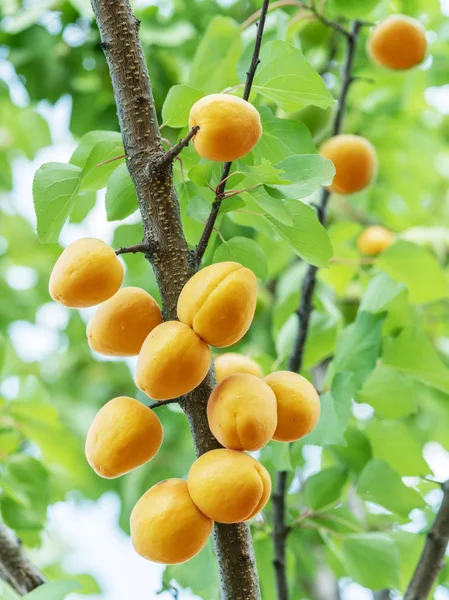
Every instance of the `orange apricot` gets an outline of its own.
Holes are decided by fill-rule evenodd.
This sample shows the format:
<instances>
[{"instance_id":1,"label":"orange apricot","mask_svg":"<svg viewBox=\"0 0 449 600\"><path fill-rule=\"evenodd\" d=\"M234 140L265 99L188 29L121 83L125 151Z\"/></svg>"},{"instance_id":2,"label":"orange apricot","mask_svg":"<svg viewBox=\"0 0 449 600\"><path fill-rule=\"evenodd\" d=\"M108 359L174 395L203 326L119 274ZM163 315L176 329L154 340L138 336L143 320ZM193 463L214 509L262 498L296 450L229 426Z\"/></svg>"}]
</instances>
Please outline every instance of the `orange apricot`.
<instances>
[{"instance_id":1,"label":"orange apricot","mask_svg":"<svg viewBox=\"0 0 449 600\"><path fill-rule=\"evenodd\" d=\"M272 439L279 441L288 442L295 441L305 436L313 430L319 420L320 412L320 399L313 385L305 378L293 372L287 371L279 371L265 377L265 381L271 388L276 396L277 406L277 426Z\"/></svg>"},{"instance_id":2,"label":"orange apricot","mask_svg":"<svg viewBox=\"0 0 449 600\"><path fill-rule=\"evenodd\" d=\"M257 296L257 281L253 272L249 269L236 262L223 262L208 266L197 273L187 282L180 294L177 308L179 320L193 329L204 341L213 346L220 347L227 347L239 341L250 327L255 312Z\"/></svg>"},{"instance_id":3,"label":"orange apricot","mask_svg":"<svg viewBox=\"0 0 449 600\"><path fill-rule=\"evenodd\" d=\"M87 334L90 347L95 351L110 356L133 356L138 355L147 336L154 328L162 323L162 316L158 305L154 298L143 289L136 287L123 287L117 293L99 307L89 323L87 329Z\"/></svg>"},{"instance_id":4,"label":"orange apricot","mask_svg":"<svg viewBox=\"0 0 449 600\"><path fill-rule=\"evenodd\" d=\"M151 561L166 564L177 564L185 562L199 553L206 544L213 527L213 521L203 514L194 504L189 494L186 481L179 479L168 479L157 484L148 490L137 502L131 514L130 521L131 538L134 547L138 554Z\"/></svg>"},{"instance_id":5,"label":"orange apricot","mask_svg":"<svg viewBox=\"0 0 449 600\"><path fill-rule=\"evenodd\" d=\"M271 491L271 479L265 467L255 459L245 453L227 449L216 449L208 452L199 457L192 466L189 472L187 481L189 492L193 501L202 513L215 521L223 523L235 523L249 520L262 510L268 501Z\"/></svg>"},{"instance_id":6,"label":"orange apricot","mask_svg":"<svg viewBox=\"0 0 449 600\"><path fill-rule=\"evenodd\" d=\"M207 414L209 426L211 431L220 444L229 449L254 451L263 448L271 439L275 431L277 423L277 415L276 398L270 387L260 378L253 375L240 373L232 375L226 378L214 389L209 398L207 406Z\"/></svg>"},{"instance_id":7,"label":"orange apricot","mask_svg":"<svg viewBox=\"0 0 449 600\"><path fill-rule=\"evenodd\" d=\"M101 408L95 417L88 431L85 447L85 451L88 462L97 474L104 478L116 478L142 465L152 458L158 451L162 442L163 432L159 418L147 406L132 398L123 396L112 399Z\"/></svg>"},{"instance_id":8,"label":"orange apricot","mask_svg":"<svg viewBox=\"0 0 449 600\"><path fill-rule=\"evenodd\" d=\"M331 138L322 145L320 151L321 155L333 162L336 172L333 182L329 187L330 191L340 194L352 194L362 190L370 184L376 175L377 169L377 156L374 148L370 142L361 136L345 134L341 134Z\"/></svg>"},{"instance_id":9,"label":"orange apricot","mask_svg":"<svg viewBox=\"0 0 449 600\"><path fill-rule=\"evenodd\" d=\"M49 292L53 299L70 308L80 308L94 306L108 299L115 294L122 284L124 275L123 267L112 248L99 239L91 238L83 238L72 243L60 255L52 271L49 284Z\"/></svg>"},{"instance_id":10,"label":"orange apricot","mask_svg":"<svg viewBox=\"0 0 449 600\"><path fill-rule=\"evenodd\" d=\"M360 251L364 254L371 256L375 256L391 246L394 241L394 235L390 230L378 225L374 225L366 228L358 238L357 245Z\"/></svg>"},{"instance_id":11,"label":"orange apricot","mask_svg":"<svg viewBox=\"0 0 449 600\"><path fill-rule=\"evenodd\" d=\"M229 376L238 373L245 373L260 377L264 376L262 370L256 361L244 355L237 353L230 352L228 353L224 353L218 356L215 360L216 375L218 383L219 383Z\"/></svg>"},{"instance_id":12,"label":"orange apricot","mask_svg":"<svg viewBox=\"0 0 449 600\"><path fill-rule=\"evenodd\" d=\"M141 349L137 363L135 379L137 387L150 397L156 400L172 399L188 393L198 386L206 376L211 364L211 352L207 344L188 326L178 321L168 321L156 327L147 337Z\"/></svg>"},{"instance_id":13,"label":"orange apricot","mask_svg":"<svg viewBox=\"0 0 449 600\"><path fill-rule=\"evenodd\" d=\"M251 151L260 139L262 132L261 118L258 112L252 104L238 97L228 94L220 93L206 96L197 101L191 109L189 119L189 127L199 126L200 128L193 139L194 145L199 155L210 160L223 162L232 161L242 157Z\"/></svg>"},{"instance_id":14,"label":"orange apricot","mask_svg":"<svg viewBox=\"0 0 449 600\"><path fill-rule=\"evenodd\" d=\"M367 47L368 53L376 63L386 68L394 70L406 70L414 67L420 64L425 59L427 52L426 32L420 22L406 15L399 14L390 16L374 27L368 40Z\"/></svg>"}]
</instances>

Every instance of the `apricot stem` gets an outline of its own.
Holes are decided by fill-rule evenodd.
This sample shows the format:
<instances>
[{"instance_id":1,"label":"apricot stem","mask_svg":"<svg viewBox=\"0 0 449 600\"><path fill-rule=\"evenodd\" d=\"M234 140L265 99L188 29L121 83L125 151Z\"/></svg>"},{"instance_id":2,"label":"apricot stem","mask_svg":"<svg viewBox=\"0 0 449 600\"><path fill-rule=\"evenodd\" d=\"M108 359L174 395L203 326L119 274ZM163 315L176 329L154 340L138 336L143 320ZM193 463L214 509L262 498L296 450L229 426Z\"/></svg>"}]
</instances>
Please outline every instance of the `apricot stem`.
<instances>
[{"instance_id":1,"label":"apricot stem","mask_svg":"<svg viewBox=\"0 0 449 600\"><path fill-rule=\"evenodd\" d=\"M117 156L97 164L96 163L96 167L99 167L108 164L117 160L125 158L126 155L124 154Z\"/></svg>"},{"instance_id":2,"label":"apricot stem","mask_svg":"<svg viewBox=\"0 0 449 600\"><path fill-rule=\"evenodd\" d=\"M188 146L189 143L199 130L201 128L198 126L194 126L184 138L182 139L168 151L165 153L161 159L160 164L162 166L170 164L175 160L184 148Z\"/></svg>"},{"instance_id":3,"label":"apricot stem","mask_svg":"<svg viewBox=\"0 0 449 600\"><path fill-rule=\"evenodd\" d=\"M132 246L126 247L122 247L115 251L116 255L126 254L129 253L133 253L133 254L141 252L142 253L149 253L151 249L149 245L149 244L144 243L140 243Z\"/></svg>"},{"instance_id":4,"label":"apricot stem","mask_svg":"<svg viewBox=\"0 0 449 600\"><path fill-rule=\"evenodd\" d=\"M212 204L211 210L195 252L195 256L198 267L199 266L205 253L217 219L226 186L226 181L230 173L232 163L227 161L224 165L220 180L221 182L217 188L215 198ZM250 95L255 74L260 61L259 57L266 17L269 7L269 0L264 0L261 10L256 39L251 62L247 75L243 97L244 100L248 100Z\"/></svg>"},{"instance_id":5,"label":"apricot stem","mask_svg":"<svg viewBox=\"0 0 449 600\"><path fill-rule=\"evenodd\" d=\"M152 411L153 410L162 406L168 405L171 404L178 403L178 399L176 397L175 399L171 399L155 402L148 405L148 409L149 407Z\"/></svg>"}]
</instances>

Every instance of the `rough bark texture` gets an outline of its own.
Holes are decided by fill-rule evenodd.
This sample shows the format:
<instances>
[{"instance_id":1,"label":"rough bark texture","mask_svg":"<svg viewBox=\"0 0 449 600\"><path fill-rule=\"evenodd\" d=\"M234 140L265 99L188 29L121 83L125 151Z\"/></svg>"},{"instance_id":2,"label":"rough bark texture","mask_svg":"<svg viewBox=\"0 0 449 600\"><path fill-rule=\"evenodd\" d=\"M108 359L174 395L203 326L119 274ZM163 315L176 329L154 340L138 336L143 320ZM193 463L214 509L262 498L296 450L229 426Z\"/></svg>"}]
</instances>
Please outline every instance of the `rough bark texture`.
<instances>
[{"instance_id":1,"label":"rough bark texture","mask_svg":"<svg viewBox=\"0 0 449 600\"><path fill-rule=\"evenodd\" d=\"M189 249L182 230L178 201L173 183L171 164L163 160L164 155L148 73L138 33L140 24L132 12L128 0L91 0L100 31L102 44L110 70L129 171L135 185L144 227L144 242L151 250L145 255L153 267L159 286L163 303L164 319L175 319L177 299L183 286L196 270L196 261ZM222 583L222 596L224 600L260 600L260 592L250 532L247 524L234 525L216 525L214 534L215 546ZM216 383L213 369L204 382L193 392L180 400L180 404L187 416L192 433L197 455L219 446L209 430L206 414L207 399Z\"/></svg>"},{"instance_id":2,"label":"rough bark texture","mask_svg":"<svg viewBox=\"0 0 449 600\"><path fill-rule=\"evenodd\" d=\"M444 494L442 502L432 527L428 534L424 548L410 583L404 597L404 600L424 600L428 597L437 578L444 564L445 554L449 539L449 481L446 481L442 486Z\"/></svg>"},{"instance_id":3,"label":"rough bark texture","mask_svg":"<svg viewBox=\"0 0 449 600\"><path fill-rule=\"evenodd\" d=\"M45 583L45 579L41 573L34 567L25 554L20 541L11 530L6 527L3 523L0 523L0 577L6 581L18 594L23 595Z\"/></svg>"}]
</instances>

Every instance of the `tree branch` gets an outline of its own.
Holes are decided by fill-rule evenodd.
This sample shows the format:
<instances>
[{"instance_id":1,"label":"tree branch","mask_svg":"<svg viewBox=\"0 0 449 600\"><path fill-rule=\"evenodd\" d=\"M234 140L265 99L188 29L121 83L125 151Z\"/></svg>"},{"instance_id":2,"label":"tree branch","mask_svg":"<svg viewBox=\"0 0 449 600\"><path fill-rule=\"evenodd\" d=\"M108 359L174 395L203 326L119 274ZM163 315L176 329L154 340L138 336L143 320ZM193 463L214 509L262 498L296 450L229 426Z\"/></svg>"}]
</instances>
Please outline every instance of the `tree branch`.
<instances>
[{"instance_id":1,"label":"tree branch","mask_svg":"<svg viewBox=\"0 0 449 600\"><path fill-rule=\"evenodd\" d=\"M185 137L181 140L168 151L164 155L161 160L161 166L164 166L173 162L183 149L183 148L187 147L192 138L196 135L200 128L199 126L194 126Z\"/></svg>"},{"instance_id":2,"label":"tree branch","mask_svg":"<svg viewBox=\"0 0 449 600\"><path fill-rule=\"evenodd\" d=\"M285 504L287 488L285 484L287 473L277 473L273 502L274 533L275 555L277 554L284 560L276 567L277 594L278 600L288 600L288 587L285 566L285 555L287 534L288 530L285 524ZM289 363L289 370L299 372L302 366L309 325L313 307L313 299L316 283L317 267L309 264L302 286L300 302L297 311L299 326ZM354 21L350 34L346 37L347 45L346 56L343 71L342 84L339 99L339 104L333 125L332 134L334 136L340 133L346 108L347 98L350 86L353 80L352 73L359 32L362 25L360 21ZM317 212L320 222L325 226L327 218L327 211L330 194L329 189L323 189Z\"/></svg>"},{"instance_id":3,"label":"tree branch","mask_svg":"<svg viewBox=\"0 0 449 600\"><path fill-rule=\"evenodd\" d=\"M151 248L151 253L146 253L146 258L151 262L161 294L164 319L176 319L177 299L185 283L196 272L197 262L189 249L182 229L178 199L174 188L171 164L161 164L164 153L147 67L138 34L139 24L133 13L128 0L91 0L111 76L126 156L126 162L136 190L144 229L144 243ZM250 531L247 523L232 525L216 525L214 532L215 549L222 581L223 600L260 600L260 592ZM197 455L220 446L209 430L206 411L207 401L212 390L217 384L213 367L203 383L191 393L179 399L179 404L186 414L192 434Z\"/></svg>"},{"instance_id":4,"label":"tree branch","mask_svg":"<svg viewBox=\"0 0 449 600\"><path fill-rule=\"evenodd\" d=\"M227 161L224 165L219 185L217 189L215 198L212 204L211 210L195 252L197 264L200 265L208 244L218 216L221 204L226 187L227 179L231 169L232 163ZM265 23L266 17L269 7L270 0L263 0L257 34L251 62L247 75L243 96L244 101L249 99L253 83L257 68L260 62L259 58Z\"/></svg>"},{"instance_id":5,"label":"tree branch","mask_svg":"<svg viewBox=\"0 0 449 600\"><path fill-rule=\"evenodd\" d=\"M404 600L424 600L428 597L435 582L444 564L444 558L449 539L449 480L442 484L443 494L443 499L432 527L427 536L426 542L422 553L412 578L405 594Z\"/></svg>"},{"instance_id":6,"label":"tree branch","mask_svg":"<svg viewBox=\"0 0 449 600\"><path fill-rule=\"evenodd\" d=\"M148 405L148 407L152 410L156 409L162 406L166 406L166 405L178 403L178 398L174 398L176 399L172 399L154 402Z\"/></svg>"},{"instance_id":7,"label":"tree branch","mask_svg":"<svg viewBox=\"0 0 449 600\"><path fill-rule=\"evenodd\" d=\"M144 243L140 243L132 246L126 247L122 247L115 251L116 255L120 255L130 253L142 253L146 254L150 252L151 250L150 246L149 245Z\"/></svg>"},{"instance_id":8,"label":"tree branch","mask_svg":"<svg viewBox=\"0 0 449 600\"><path fill-rule=\"evenodd\" d=\"M34 567L25 554L21 542L10 529L0 522L0 576L6 580L17 593L24 595L45 583L45 579L41 573Z\"/></svg>"}]
</instances>

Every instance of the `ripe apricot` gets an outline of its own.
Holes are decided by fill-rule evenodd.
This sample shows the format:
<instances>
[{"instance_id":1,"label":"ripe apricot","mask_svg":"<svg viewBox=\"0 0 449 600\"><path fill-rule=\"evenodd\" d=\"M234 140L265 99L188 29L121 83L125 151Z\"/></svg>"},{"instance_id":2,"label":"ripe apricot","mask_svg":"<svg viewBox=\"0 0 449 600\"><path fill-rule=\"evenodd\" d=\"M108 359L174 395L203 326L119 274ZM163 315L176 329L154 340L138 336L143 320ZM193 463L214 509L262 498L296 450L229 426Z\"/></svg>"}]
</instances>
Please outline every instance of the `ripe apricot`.
<instances>
[{"instance_id":1,"label":"ripe apricot","mask_svg":"<svg viewBox=\"0 0 449 600\"><path fill-rule=\"evenodd\" d=\"M209 398L207 406L207 413L210 430L221 445L229 449L254 451L262 448L271 440L277 426L277 415L276 398L270 387L260 378L253 375L240 373L232 375L226 378L214 389Z\"/></svg>"},{"instance_id":2,"label":"ripe apricot","mask_svg":"<svg viewBox=\"0 0 449 600\"><path fill-rule=\"evenodd\" d=\"M213 346L220 347L227 347L237 342L246 333L250 326L255 313L257 294L257 282L254 273L237 262L223 262L208 266L197 273L187 282L180 294L177 308L179 320L193 329L204 341Z\"/></svg>"},{"instance_id":3,"label":"ripe apricot","mask_svg":"<svg viewBox=\"0 0 449 600\"><path fill-rule=\"evenodd\" d=\"M51 274L49 285L49 292L53 299L70 308L80 308L94 306L108 299L115 294L122 284L124 275L123 266L115 254L114 250L101 240L93 238L83 238L72 243L62 252L55 265Z\"/></svg>"},{"instance_id":4,"label":"ripe apricot","mask_svg":"<svg viewBox=\"0 0 449 600\"><path fill-rule=\"evenodd\" d=\"M258 112L252 104L236 96L221 93L206 96L197 101L191 109L189 119L189 127L199 126L200 128L193 139L196 150L203 158L223 162L232 161L242 157L251 151L260 139L262 132L261 118Z\"/></svg>"},{"instance_id":5,"label":"ripe apricot","mask_svg":"<svg viewBox=\"0 0 449 600\"><path fill-rule=\"evenodd\" d=\"M186 481L179 479L168 479L157 484L148 490L137 502L131 514L130 521L131 538L134 547L138 554L150 561L167 564L175 564L182 563L190 559L200 552L205 545L212 530L213 522L196 507L189 494Z\"/></svg>"},{"instance_id":6,"label":"ripe apricot","mask_svg":"<svg viewBox=\"0 0 449 600\"><path fill-rule=\"evenodd\" d=\"M263 372L257 362L248 357L238 353L229 352L219 355L215 360L216 375L218 383L219 383L229 376L238 373L245 373L253 375L257 377L263 377Z\"/></svg>"},{"instance_id":7,"label":"ripe apricot","mask_svg":"<svg viewBox=\"0 0 449 600\"><path fill-rule=\"evenodd\" d=\"M394 236L392 232L382 226L374 225L366 228L362 233L358 239L357 244L358 247L361 252L367 255L372 256L376 255L388 248L394 242Z\"/></svg>"},{"instance_id":8,"label":"ripe apricot","mask_svg":"<svg viewBox=\"0 0 449 600\"><path fill-rule=\"evenodd\" d=\"M153 411L133 398L123 396L112 399L101 408L95 417L88 431L85 447L85 451L88 462L97 474L104 478L116 478L144 464L156 454L162 442L163 433L161 423Z\"/></svg>"},{"instance_id":9,"label":"ripe apricot","mask_svg":"<svg viewBox=\"0 0 449 600\"><path fill-rule=\"evenodd\" d=\"M138 388L152 398L156 400L172 399L188 393L198 386L206 376L211 364L211 352L207 344L188 326L177 321L168 321L156 327L147 337L141 349L137 364L135 380Z\"/></svg>"},{"instance_id":10,"label":"ripe apricot","mask_svg":"<svg viewBox=\"0 0 449 600\"><path fill-rule=\"evenodd\" d=\"M250 519L263 509L269 498L271 491L271 482L269 474L263 465L253 458L245 453L227 449L216 449L208 452L199 457L192 466L189 472L187 482L189 491L192 499L201 512L213 520L223 523L233 523L242 522Z\"/></svg>"},{"instance_id":11,"label":"ripe apricot","mask_svg":"<svg viewBox=\"0 0 449 600\"><path fill-rule=\"evenodd\" d=\"M147 335L157 326L162 323L162 316L158 305L152 296L142 289L137 287L123 287L117 293L99 307L87 327L87 334L90 347L97 352L111 356L133 356L139 353Z\"/></svg>"},{"instance_id":12,"label":"ripe apricot","mask_svg":"<svg viewBox=\"0 0 449 600\"><path fill-rule=\"evenodd\" d=\"M322 145L320 152L322 156L331 160L335 167L336 173L333 182L329 188L333 192L341 194L352 194L366 188L371 182L375 176L377 171L377 158L375 150L371 143L361 136L345 134L341 134L331 138Z\"/></svg>"},{"instance_id":13,"label":"ripe apricot","mask_svg":"<svg viewBox=\"0 0 449 600\"><path fill-rule=\"evenodd\" d=\"M319 397L313 385L305 378L295 373L288 371L279 371L265 377L265 382L271 387L276 397L278 422L273 438L278 441L289 442L295 441L303 437L312 431L318 422L320 414L320 402Z\"/></svg>"},{"instance_id":14,"label":"ripe apricot","mask_svg":"<svg viewBox=\"0 0 449 600\"><path fill-rule=\"evenodd\" d=\"M416 20L406 15L392 15L381 22L373 29L368 40L367 49L369 54L375 62L384 67L394 70L406 70L416 66L425 59L427 51L427 44L425 31L421 24Z\"/></svg>"}]
</instances>

